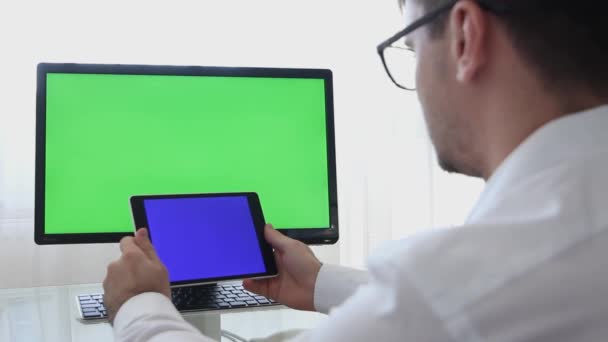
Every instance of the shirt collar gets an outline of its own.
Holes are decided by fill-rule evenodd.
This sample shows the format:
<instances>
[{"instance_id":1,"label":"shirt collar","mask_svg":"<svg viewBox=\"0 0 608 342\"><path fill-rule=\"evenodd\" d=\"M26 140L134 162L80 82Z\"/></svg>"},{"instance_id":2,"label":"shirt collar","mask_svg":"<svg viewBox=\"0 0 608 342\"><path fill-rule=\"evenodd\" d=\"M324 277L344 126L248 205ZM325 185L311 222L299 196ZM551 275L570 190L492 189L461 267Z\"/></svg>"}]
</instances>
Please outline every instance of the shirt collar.
<instances>
[{"instance_id":1,"label":"shirt collar","mask_svg":"<svg viewBox=\"0 0 608 342\"><path fill-rule=\"evenodd\" d=\"M467 220L468 223L474 223L484 218L490 208L495 207L504 193L508 192L517 183L553 166L565 161L569 162L600 151L605 151L608 144L608 104L599 107L565 116L551 121L534 132L517 147L501 164L495 171L488 181L478 201Z\"/></svg>"}]
</instances>

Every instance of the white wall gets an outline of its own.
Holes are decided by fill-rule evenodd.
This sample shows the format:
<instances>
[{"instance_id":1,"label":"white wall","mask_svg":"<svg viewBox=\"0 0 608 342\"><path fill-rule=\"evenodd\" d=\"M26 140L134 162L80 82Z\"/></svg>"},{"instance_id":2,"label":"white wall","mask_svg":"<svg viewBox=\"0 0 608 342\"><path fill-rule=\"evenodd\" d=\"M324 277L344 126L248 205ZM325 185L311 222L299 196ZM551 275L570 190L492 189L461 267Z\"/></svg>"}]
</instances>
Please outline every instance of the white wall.
<instances>
[{"instance_id":1,"label":"white wall","mask_svg":"<svg viewBox=\"0 0 608 342\"><path fill-rule=\"evenodd\" d=\"M318 249L325 260L361 267L367 255L380 241L404 236L410 232L437 224L446 225L462 221L481 188L481 182L444 175L436 169L415 96L395 88L386 76L375 50L378 43L402 27L396 0L371 1L321 0L248 0L214 1L207 0L135 1L30 0L10 1L1 0L0 5L0 173L0 288L57 284L99 282L103 278L106 263L117 256L117 247L113 245L59 246L35 246L33 240L34 142L35 112L35 69L38 62L67 62L327 68L334 70L339 201L342 238L339 246Z\"/></svg>"}]
</instances>

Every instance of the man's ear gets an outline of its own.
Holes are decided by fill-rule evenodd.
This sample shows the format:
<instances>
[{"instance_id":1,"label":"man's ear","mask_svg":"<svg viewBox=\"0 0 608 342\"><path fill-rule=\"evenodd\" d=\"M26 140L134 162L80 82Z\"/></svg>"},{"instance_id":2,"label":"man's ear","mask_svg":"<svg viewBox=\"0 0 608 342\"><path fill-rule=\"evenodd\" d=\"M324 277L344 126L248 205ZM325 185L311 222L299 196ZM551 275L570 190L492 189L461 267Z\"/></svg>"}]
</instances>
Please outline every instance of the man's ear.
<instances>
[{"instance_id":1,"label":"man's ear","mask_svg":"<svg viewBox=\"0 0 608 342\"><path fill-rule=\"evenodd\" d=\"M487 40L488 32L488 22L487 13L483 11L475 1L469 0L457 2L450 14L449 27L451 57L455 60L456 80L463 83L469 82L475 79L479 72L487 61L487 55L488 44Z\"/></svg>"}]
</instances>

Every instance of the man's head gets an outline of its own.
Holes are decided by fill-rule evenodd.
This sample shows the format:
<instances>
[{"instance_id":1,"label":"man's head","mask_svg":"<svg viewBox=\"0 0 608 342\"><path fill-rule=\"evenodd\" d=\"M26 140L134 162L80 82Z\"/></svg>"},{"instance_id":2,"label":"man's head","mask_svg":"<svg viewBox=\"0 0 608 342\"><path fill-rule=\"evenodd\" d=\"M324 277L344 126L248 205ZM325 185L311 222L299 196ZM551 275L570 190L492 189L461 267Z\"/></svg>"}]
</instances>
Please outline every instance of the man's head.
<instances>
[{"instance_id":1,"label":"man's head","mask_svg":"<svg viewBox=\"0 0 608 342\"><path fill-rule=\"evenodd\" d=\"M442 167L448 171L488 178L499 163L524 139L535 130L550 120L566 114L608 102L608 22L603 1L529 0L460 0L442 15L405 37L406 43L417 52L417 89L430 133ZM408 24L452 0L400 0Z\"/></svg>"}]
</instances>

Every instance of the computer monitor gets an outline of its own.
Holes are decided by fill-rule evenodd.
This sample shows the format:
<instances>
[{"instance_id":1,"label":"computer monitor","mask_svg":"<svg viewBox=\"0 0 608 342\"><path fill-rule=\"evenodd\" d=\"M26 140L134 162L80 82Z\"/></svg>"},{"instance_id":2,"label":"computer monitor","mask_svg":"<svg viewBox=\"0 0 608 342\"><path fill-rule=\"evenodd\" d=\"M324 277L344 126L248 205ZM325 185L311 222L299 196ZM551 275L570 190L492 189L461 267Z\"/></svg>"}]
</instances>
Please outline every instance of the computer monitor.
<instances>
[{"instance_id":1,"label":"computer monitor","mask_svg":"<svg viewBox=\"0 0 608 342\"><path fill-rule=\"evenodd\" d=\"M331 244L338 240L338 217L333 110L332 75L330 70L306 69L77 64L40 63L38 67L37 100L35 212L35 241L39 244L59 244L117 242L134 231L129 205L130 196L139 195L232 192L258 192L266 220L288 236L313 244Z\"/></svg>"}]
</instances>

